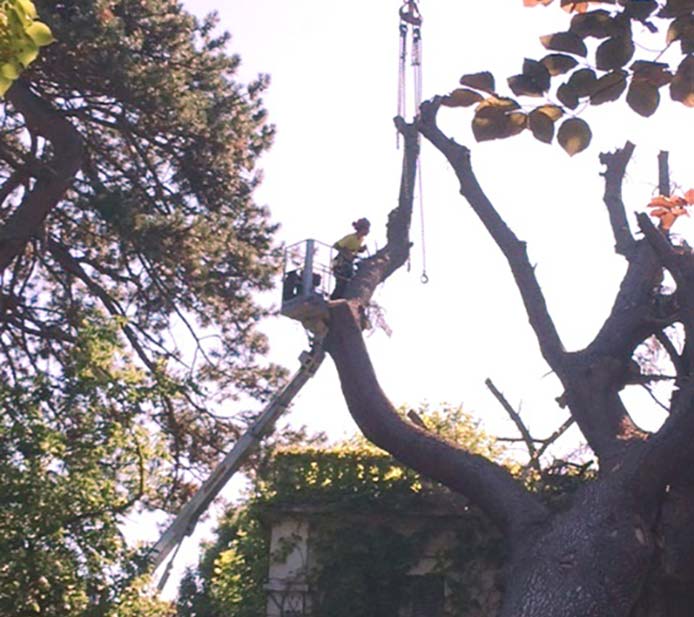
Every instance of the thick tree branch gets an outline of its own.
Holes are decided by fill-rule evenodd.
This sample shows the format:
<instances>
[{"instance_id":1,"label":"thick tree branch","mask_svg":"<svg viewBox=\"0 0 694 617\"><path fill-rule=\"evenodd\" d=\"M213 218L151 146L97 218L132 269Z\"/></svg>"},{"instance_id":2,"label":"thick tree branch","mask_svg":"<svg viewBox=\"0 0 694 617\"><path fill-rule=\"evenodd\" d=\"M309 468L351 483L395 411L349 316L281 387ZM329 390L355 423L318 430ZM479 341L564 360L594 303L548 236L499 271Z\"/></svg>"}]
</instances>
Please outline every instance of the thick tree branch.
<instances>
[{"instance_id":1,"label":"thick tree branch","mask_svg":"<svg viewBox=\"0 0 694 617\"><path fill-rule=\"evenodd\" d=\"M518 539L531 526L542 522L547 515L545 508L502 467L478 455L472 454L440 438L401 418L380 388L361 334L358 317L350 303L342 301L331 305L330 329L325 344L336 365L344 396L353 417L366 437L395 456L398 460L470 499L483 509L502 530L510 535L511 540Z\"/></svg>"},{"instance_id":2,"label":"thick tree branch","mask_svg":"<svg viewBox=\"0 0 694 617\"><path fill-rule=\"evenodd\" d=\"M615 239L615 252L629 258L634 247L635 241L630 231L622 198L622 185L627 166L635 148L634 144L627 142L624 147L613 153L602 153L599 161L607 167L603 175L605 179L605 190L603 199L607 208L610 222Z\"/></svg>"},{"instance_id":3,"label":"thick tree branch","mask_svg":"<svg viewBox=\"0 0 694 617\"><path fill-rule=\"evenodd\" d=\"M611 311L597 335L586 349L573 355L570 378L566 384L566 399L574 416L592 448L604 463L623 455L625 446L632 440L642 440L647 436L634 424L618 393L631 378L630 367L634 349L650 335L660 330L674 318L675 313L656 301L655 291L662 279L662 266L654 250L646 240L634 241L628 226L621 194L622 181L635 146L628 142L625 146L613 153L602 154L600 160L606 167L604 200L607 207L616 245L615 250L627 258L628 266Z\"/></svg>"},{"instance_id":4,"label":"thick tree branch","mask_svg":"<svg viewBox=\"0 0 694 617\"><path fill-rule=\"evenodd\" d=\"M417 160L419 153L419 137L416 125L407 123L401 118L395 118L395 125L404 139L404 155L398 206L390 212L387 225L387 244L372 256L360 262L356 274L350 281L345 293L345 299L356 300L364 306L368 304L377 286L407 261L410 248L409 232L411 221L415 181L417 170Z\"/></svg>"},{"instance_id":5,"label":"thick tree branch","mask_svg":"<svg viewBox=\"0 0 694 617\"><path fill-rule=\"evenodd\" d=\"M46 217L63 197L80 167L83 153L83 145L79 133L70 123L44 101L30 91L26 84L19 80L11 87L6 96L16 110L25 117L28 129L34 135L41 135L51 143L54 155L50 162L46 164L31 190L27 192L21 203L0 230L0 272L4 271L16 256L20 254L30 237L37 233Z\"/></svg>"},{"instance_id":6,"label":"thick tree branch","mask_svg":"<svg viewBox=\"0 0 694 617\"><path fill-rule=\"evenodd\" d=\"M445 156L459 179L461 193L467 200L507 259L513 275L523 300L530 323L538 339L543 357L557 374L562 375L564 362L566 356L563 345L548 311L543 294L527 255L525 243L519 240L498 213L480 187L471 166L469 149L448 138L439 128L436 123L436 117L440 102L440 97L435 98L422 104L419 125L420 132Z\"/></svg>"},{"instance_id":7,"label":"thick tree branch","mask_svg":"<svg viewBox=\"0 0 694 617\"><path fill-rule=\"evenodd\" d=\"M629 264L611 311L597 335L585 351L593 356L611 356L626 361L630 358L636 346L649 336L666 325L674 315L657 314L654 298L654 290L662 279L662 266L654 251L648 242L640 241L634 244L630 253Z\"/></svg>"},{"instance_id":8,"label":"thick tree branch","mask_svg":"<svg viewBox=\"0 0 694 617\"><path fill-rule=\"evenodd\" d=\"M669 270L677 284L676 296L680 305L679 316L685 330L685 337L688 342L694 340L694 256L690 251L676 250L666 236L656 229L646 213L639 213L637 217L639 225L650 245L654 250L663 266ZM687 367L694 367L694 346L685 345L684 358Z\"/></svg>"},{"instance_id":9,"label":"thick tree branch","mask_svg":"<svg viewBox=\"0 0 694 617\"><path fill-rule=\"evenodd\" d=\"M680 388L677 398L677 403L660 429L648 441L636 457L635 472L632 479L633 490L644 500L655 500L663 495L668 485L682 480L691 481L691 467L694 462L694 449L690 446L694 435L694 382L689 381Z\"/></svg>"}]
</instances>

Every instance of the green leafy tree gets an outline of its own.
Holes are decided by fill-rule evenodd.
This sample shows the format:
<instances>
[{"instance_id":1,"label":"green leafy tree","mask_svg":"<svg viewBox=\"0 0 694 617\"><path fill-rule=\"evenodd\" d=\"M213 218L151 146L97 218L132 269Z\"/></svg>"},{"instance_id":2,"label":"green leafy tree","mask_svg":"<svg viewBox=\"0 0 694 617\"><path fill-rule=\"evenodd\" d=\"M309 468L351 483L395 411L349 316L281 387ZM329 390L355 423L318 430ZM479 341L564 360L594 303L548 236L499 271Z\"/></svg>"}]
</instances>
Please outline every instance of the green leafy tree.
<instances>
[{"instance_id":1,"label":"green leafy tree","mask_svg":"<svg viewBox=\"0 0 694 617\"><path fill-rule=\"evenodd\" d=\"M64 357L66 370L60 376L60 385L52 386L50 375L18 374L15 382L0 385L0 404L5 412L0 419L0 490L4 510L0 526L0 614L83 615L88 608L98 606L102 614L118 615L133 586L138 586L138 553L126 546L119 527L119 515L166 484L164 463L168 458L163 438L146 427L141 420L141 406L149 403L151 386L144 372L136 367L120 345L115 324L105 316L96 313L84 315L78 339ZM152 615L169 614L164 605Z\"/></svg>"},{"instance_id":2,"label":"green leafy tree","mask_svg":"<svg viewBox=\"0 0 694 617\"><path fill-rule=\"evenodd\" d=\"M255 303L253 293L270 288L279 258L267 209L253 202L253 190L261 180L255 162L273 140L261 99L266 77L242 85L234 75L241 59L227 51L228 35L214 35L215 17L199 22L173 0L67 0L35 3L42 21L28 25L29 37L43 22L56 39L26 69L13 81L0 105L0 391L4 400L0 449L5 516L0 564L0 595L4 607L18 606L29 615L38 602L42 614L78 615L89 609L106 613L126 596L128 581L136 584L133 555L124 545L116 525L124 513L143 507L175 511L194 487L196 474L204 474L245 425L245 419L219 412L218 401L263 398L281 377L281 370L261 363L268 344L254 326L266 312ZM21 1L0 3L12 26L22 9L28 20L32 3Z\"/></svg>"}]
</instances>

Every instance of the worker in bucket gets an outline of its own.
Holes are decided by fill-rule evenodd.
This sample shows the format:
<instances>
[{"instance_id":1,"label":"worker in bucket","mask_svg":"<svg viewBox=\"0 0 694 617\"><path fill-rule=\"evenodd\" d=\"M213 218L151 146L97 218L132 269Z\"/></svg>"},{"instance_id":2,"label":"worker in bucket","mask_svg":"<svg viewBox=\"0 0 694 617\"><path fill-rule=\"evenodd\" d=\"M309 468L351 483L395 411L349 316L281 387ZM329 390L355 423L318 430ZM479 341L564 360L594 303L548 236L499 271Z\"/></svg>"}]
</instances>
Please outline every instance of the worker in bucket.
<instances>
[{"instance_id":1,"label":"worker in bucket","mask_svg":"<svg viewBox=\"0 0 694 617\"><path fill-rule=\"evenodd\" d=\"M365 239L370 230L370 221L365 218L361 218L351 224L354 229L354 233L348 234L333 244L333 248L337 249L337 254L332 263L332 271L335 277L336 282L334 290L330 297L334 300L343 297L345 291L349 281L354 274L354 261L358 254L366 251Z\"/></svg>"}]
</instances>

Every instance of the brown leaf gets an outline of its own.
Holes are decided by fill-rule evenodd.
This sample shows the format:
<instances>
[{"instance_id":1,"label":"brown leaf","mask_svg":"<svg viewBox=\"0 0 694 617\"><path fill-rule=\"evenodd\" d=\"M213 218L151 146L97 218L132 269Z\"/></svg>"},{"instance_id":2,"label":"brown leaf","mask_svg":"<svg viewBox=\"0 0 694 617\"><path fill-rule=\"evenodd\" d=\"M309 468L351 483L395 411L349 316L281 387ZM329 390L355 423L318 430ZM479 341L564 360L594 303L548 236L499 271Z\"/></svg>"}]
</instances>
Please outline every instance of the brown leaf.
<instances>
[{"instance_id":1,"label":"brown leaf","mask_svg":"<svg viewBox=\"0 0 694 617\"><path fill-rule=\"evenodd\" d=\"M629 18L641 21L646 19L659 7L658 3L653 0L628 0L624 2L625 8L624 14Z\"/></svg>"},{"instance_id":2,"label":"brown leaf","mask_svg":"<svg viewBox=\"0 0 694 617\"><path fill-rule=\"evenodd\" d=\"M494 113L487 112L485 115L475 114L472 120L472 129L474 137L478 142L501 138L505 135L506 123L507 121L505 113L497 109Z\"/></svg>"},{"instance_id":3,"label":"brown leaf","mask_svg":"<svg viewBox=\"0 0 694 617\"><path fill-rule=\"evenodd\" d=\"M571 32L561 32L540 37L540 41L546 49L554 51L565 52L584 57L587 55L587 49L582 39L577 35Z\"/></svg>"},{"instance_id":4,"label":"brown leaf","mask_svg":"<svg viewBox=\"0 0 694 617\"><path fill-rule=\"evenodd\" d=\"M694 107L694 55L687 55L680 64L670 84L670 93L673 100L680 102L689 107Z\"/></svg>"},{"instance_id":5,"label":"brown leaf","mask_svg":"<svg viewBox=\"0 0 694 617\"><path fill-rule=\"evenodd\" d=\"M669 70L669 65L664 63L637 60L629 67L633 72L634 78L645 81L655 87L661 87L672 81L673 75Z\"/></svg>"},{"instance_id":6,"label":"brown leaf","mask_svg":"<svg viewBox=\"0 0 694 617\"><path fill-rule=\"evenodd\" d=\"M546 114L535 108L528 116L528 126L534 137L539 140L545 143L551 143L554 136L554 121Z\"/></svg>"},{"instance_id":7,"label":"brown leaf","mask_svg":"<svg viewBox=\"0 0 694 617\"><path fill-rule=\"evenodd\" d=\"M575 67L578 63L576 59L568 55L556 53L558 54L549 54L544 57L540 61L546 68L551 76L554 76L565 73Z\"/></svg>"},{"instance_id":8,"label":"brown leaf","mask_svg":"<svg viewBox=\"0 0 694 617\"><path fill-rule=\"evenodd\" d=\"M635 48L633 42L630 37L623 37L619 36L608 39L600 44L596 51L596 65L598 69L607 71L620 68L626 65L634 54Z\"/></svg>"},{"instance_id":9,"label":"brown leaf","mask_svg":"<svg viewBox=\"0 0 694 617\"><path fill-rule=\"evenodd\" d=\"M564 112L562 108L556 105L546 104L548 105L543 105L535 109L536 112L541 113L547 116L554 122L561 118Z\"/></svg>"},{"instance_id":10,"label":"brown leaf","mask_svg":"<svg viewBox=\"0 0 694 617\"><path fill-rule=\"evenodd\" d=\"M522 74L526 75L542 89L542 91L547 91L550 87L551 76L545 65L538 61L527 58L525 58L523 63Z\"/></svg>"},{"instance_id":11,"label":"brown leaf","mask_svg":"<svg viewBox=\"0 0 694 617\"><path fill-rule=\"evenodd\" d=\"M559 128L557 135L558 141L564 150L571 156L586 149L590 143L592 135L589 125L584 120L577 118L569 118L563 122Z\"/></svg>"},{"instance_id":12,"label":"brown leaf","mask_svg":"<svg viewBox=\"0 0 694 617\"><path fill-rule=\"evenodd\" d=\"M441 104L450 107L467 107L475 104L483 100L483 96L477 92L467 89L460 88L441 98Z\"/></svg>"},{"instance_id":13,"label":"brown leaf","mask_svg":"<svg viewBox=\"0 0 694 617\"><path fill-rule=\"evenodd\" d=\"M651 116L656 110L659 104L660 98L658 89L646 81L638 79L633 79L627 92L626 100L628 105L637 113L645 117Z\"/></svg>"},{"instance_id":14,"label":"brown leaf","mask_svg":"<svg viewBox=\"0 0 694 617\"><path fill-rule=\"evenodd\" d=\"M666 40L669 44L679 39L683 54L694 52L694 14L686 14L672 21L667 31Z\"/></svg>"},{"instance_id":15,"label":"brown leaf","mask_svg":"<svg viewBox=\"0 0 694 617\"><path fill-rule=\"evenodd\" d=\"M562 84L557 90L557 97L561 103L570 109L574 109L578 106L579 102L578 96L574 88L567 84Z\"/></svg>"},{"instance_id":16,"label":"brown leaf","mask_svg":"<svg viewBox=\"0 0 694 617\"><path fill-rule=\"evenodd\" d=\"M606 10L600 9L585 13L576 15L571 19L570 31L583 38L589 37L604 38L618 34L618 29L612 16Z\"/></svg>"},{"instance_id":17,"label":"brown leaf","mask_svg":"<svg viewBox=\"0 0 694 617\"><path fill-rule=\"evenodd\" d=\"M544 91L530 76L523 74L519 74L508 78L507 82L513 93L517 96L543 96Z\"/></svg>"},{"instance_id":18,"label":"brown leaf","mask_svg":"<svg viewBox=\"0 0 694 617\"><path fill-rule=\"evenodd\" d=\"M460 79L460 84L489 93L493 93L495 90L495 81L493 75L487 71L463 75Z\"/></svg>"},{"instance_id":19,"label":"brown leaf","mask_svg":"<svg viewBox=\"0 0 694 617\"><path fill-rule=\"evenodd\" d=\"M489 107L493 113L494 110L500 110L504 112L510 112L520 108L518 102L513 99L506 97L499 97L495 95L491 95L480 102L476 110L476 113L484 113L483 110Z\"/></svg>"},{"instance_id":20,"label":"brown leaf","mask_svg":"<svg viewBox=\"0 0 694 617\"><path fill-rule=\"evenodd\" d=\"M508 114L507 133L508 137L515 135L523 131L527 126L528 118L526 114L521 112L512 112Z\"/></svg>"},{"instance_id":21,"label":"brown leaf","mask_svg":"<svg viewBox=\"0 0 694 617\"><path fill-rule=\"evenodd\" d=\"M567 83L575 92L579 98L588 96L593 92L597 79L595 72L591 69L579 69L571 75Z\"/></svg>"},{"instance_id":22,"label":"brown leaf","mask_svg":"<svg viewBox=\"0 0 694 617\"><path fill-rule=\"evenodd\" d=\"M627 72L623 70L618 70L606 74L597 80L594 86L592 94L590 96L590 101L592 105L597 105L616 100L619 98L626 88L627 82Z\"/></svg>"},{"instance_id":23,"label":"brown leaf","mask_svg":"<svg viewBox=\"0 0 694 617\"><path fill-rule=\"evenodd\" d=\"M675 18L689 13L694 11L694 0L667 0L666 5L658 12L658 17L669 18Z\"/></svg>"},{"instance_id":24,"label":"brown leaf","mask_svg":"<svg viewBox=\"0 0 694 617\"><path fill-rule=\"evenodd\" d=\"M501 106L491 104L483 107L480 105L472 121L472 130L476 140L481 141L506 138L514 135L522 131L525 127L527 123L527 117L524 113L513 111L509 111Z\"/></svg>"}]
</instances>

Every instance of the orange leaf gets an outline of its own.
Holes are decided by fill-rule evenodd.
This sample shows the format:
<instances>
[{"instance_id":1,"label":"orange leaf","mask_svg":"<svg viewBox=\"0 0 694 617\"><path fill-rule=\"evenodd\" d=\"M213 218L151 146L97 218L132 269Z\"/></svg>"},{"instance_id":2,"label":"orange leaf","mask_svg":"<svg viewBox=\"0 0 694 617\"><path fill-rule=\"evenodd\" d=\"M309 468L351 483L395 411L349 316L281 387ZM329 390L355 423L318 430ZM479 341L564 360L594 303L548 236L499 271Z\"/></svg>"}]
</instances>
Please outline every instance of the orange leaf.
<instances>
[{"instance_id":1,"label":"orange leaf","mask_svg":"<svg viewBox=\"0 0 694 617\"><path fill-rule=\"evenodd\" d=\"M650 202L648 203L648 207L660 207L669 208L670 204L667 197L661 195L655 196L657 197L652 198Z\"/></svg>"},{"instance_id":2,"label":"orange leaf","mask_svg":"<svg viewBox=\"0 0 694 617\"><path fill-rule=\"evenodd\" d=\"M538 5L542 5L545 6L551 3L554 0L523 0L523 5L526 7L533 7Z\"/></svg>"},{"instance_id":3,"label":"orange leaf","mask_svg":"<svg viewBox=\"0 0 694 617\"><path fill-rule=\"evenodd\" d=\"M684 198L688 204L694 204L694 189L690 189L684 194Z\"/></svg>"},{"instance_id":4,"label":"orange leaf","mask_svg":"<svg viewBox=\"0 0 694 617\"><path fill-rule=\"evenodd\" d=\"M667 231L672 227L677 217L672 214L668 214L663 216L660 220L660 225L659 225L662 230Z\"/></svg>"},{"instance_id":5,"label":"orange leaf","mask_svg":"<svg viewBox=\"0 0 694 617\"><path fill-rule=\"evenodd\" d=\"M585 13L588 9L589 3L587 2L569 2L571 3L564 4L562 8L566 11L569 12Z\"/></svg>"},{"instance_id":6,"label":"orange leaf","mask_svg":"<svg viewBox=\"0 0 694 617\"><path fill-rule=\"evenodd\" d=\"M656 217L662 217L666 215L671 214L670 210L667 208L655 208L650 214L651 216Z\"/></svg>"},{"instance_id":7,"label":"orange leaf","mask_svg":"<svg viewBox=\"0 0 694 617\"><path fill-rule=\"evenodd\" d=\"M684 197L676 196L669 196L658 195L649 201L648 207L660 207L670 209L685 206L689 203Z\"/></svg>"}]
</instances>

